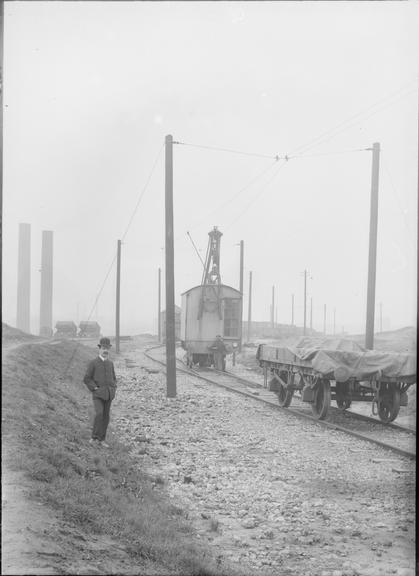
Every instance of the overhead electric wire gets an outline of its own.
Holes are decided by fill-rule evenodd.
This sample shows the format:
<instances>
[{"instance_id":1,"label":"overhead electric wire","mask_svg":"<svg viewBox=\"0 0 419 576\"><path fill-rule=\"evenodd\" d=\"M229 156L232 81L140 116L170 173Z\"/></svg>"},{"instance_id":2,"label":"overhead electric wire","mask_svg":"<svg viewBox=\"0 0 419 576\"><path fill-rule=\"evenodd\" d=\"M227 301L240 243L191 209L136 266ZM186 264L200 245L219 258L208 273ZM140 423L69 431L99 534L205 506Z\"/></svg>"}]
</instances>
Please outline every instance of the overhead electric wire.
<instances>
[{"instance_id":1,"label":"overhead electric wire","mask_svg":"<svg viewBox=\"0 0 419 576\"><path fill-rule=\"evenodd\" d=\"M205 264L203 260L202 259L201 255L200 255L198 250L189 232L190 231L187 231L187 235L188 235L195 250L204 268L205 268Z\"/></svg>"},{"instance_id":2,"label":"overhead electric wire","mask_svg":"<svg viewBox=\"0 0 419 576\"><path fill-rule=\"evenodd\" d=\"M189 143L178 141L174 141L173 144L182 145L197 148L226 152L242 155L272 159L277 160L286 159L285 155L277 155L279 154L270 155L261 153L249 152L241 151L222 147L205 145Z\"/></svg>"},{"instance_id":3,"label":"overhead electric wire","mask_svg":"<svg viewBox=\"0 0 419 576\"><path fill-rule=\"evenodd\" d=\"M406 211L402 207L399 197L400 195L398 194L392 178L387 165L387 159L381 149L380 154L380 164L382 165L390 183L390 190L398 208L401 214L410 235L413 236L413 233L409 222L406 216ZM417 242L413 241L413 246L416 250L416 243Z\"/></svg>"},{"instance_id":4,"label":"overhead electric wire","mask_svg":"<svg viewBox=\"0 0 419 576\"><path fill-rule=\"evenodd\" d=\"M194 228L206 220L210 215L214 214L236 199L256 181L261 178L272 169L272 167L277 163L276 159L274 162L270 164L254 177L246 184L238 190L238 192L218 206L206 214L207 215L189 226L189 230ZM176 239L180 238L180 234Z\"/></svg>"},{"instance_id":5,"label":"overhead electric wire","mask_svg":"<svg viewBox=\"0 0 419 576\"><path fill-rule=\"evenodd\" d=\"M294 149L291 153L283 155L271 155L256 153L245 152L222 147L211 146L187 143L178 141L173 143L187 146L245 155L249 156L260 157L275 159L275 163L280 159L287 161L294 159L301 159L319 156L326 156L366 151L370 151L371 147L340 151L333 151L315 154L304 154L304 152L309 150L332 139L340 133L369 118L395 102L401 98L418 90L416 85L414 89L408 87L410 84L401 88L350 117L333 128L327 130L315 138L304 144ZM271 165L235 195L209 213L205 218L219 210L241 194L255 180L266 173L273 166ZM231 227L242 216L259 196L263 193L267 186L274 178L277 172L273 176L263 188L260 194L256 196L230 225ZM194 227L205 220L202 219L192 226Z\"/></svg>"},{"instance_id":6,"label":"overhead electric wire","mask_svg":"<svg viewBox=\"0 0 419 576\"><path fill-rule=\"evenodd\" d=\"M288 157L291 159L301 159L317 157L324 156L329 156L336 155L353 153L363 151L368 151L372 148L368 147L366 148L360 148L348 150L338 151L332 151L320 153L311 154L295 155Z\"/></svg>"},{"instance_id":7,"label":"overhead electric wire","mask_svg":"<svg viewBox=\"0 0 419 576\"><path fill-rule=\"evenodd\" d=\"M125 239L133 220L135 216L141 201L146 190L152 177L165 144L163 143L159 150L154 163L145 184L142 190L136 205L131 216L125 231L122 236L121 241Z\"/></svg>"},{"instance_id":8,"label":"overhead electric wire","mask_svg":"<svg viewBox=\"0 0 419 576\"><path fill-rule=\"evenodd\" d=\"M274 179L283 166L288 162L284 161L277 169L271 177L265 184L261 190L253 197L242 212L227 226L226 225L225 231L231 228L247 211L254 202L263 195L266 190L268 186Z\"/></svg>"},{"instance_id":9,"label":"overhead electric wire","mask_svg":"<svg viewBox=\"0 0 419 576\"><path fill-rule=\"evenodd\" d=\"M212 146L201 144L190 143L179 141L174 141L173 144L216 151L232 153L242 155L265 158L270 158L276 160L287 160L305 157L305 154L298 153L308 150L333 138L340 133L367 119L396 102L401 98L410 94L418 90L417 85L413 88L408 87L413 81L409 85L403 87L381 99L343 121L334 127L323 132L318 136L310 140L305 144L299 146L289 153L285 154L270 154L254 152L249 152L217 146ZM324 155L333 154L336 152L324 153Z\"/></svg>"},{"instance_id":10,"label":"overhead electric wire","mask_svg":"<svg viewBox=\"0 0 419 576\"><path fill-rule=\"evenodd\" d=\"M308 150L333 138L340 133L369 118L388 106L393 104L402 97L406 96L418 90L417 85L413 88L409 88L405 86L399 89L395 92L383 98L340 123L336 126L327 130L304 144L296 148L290 153L290 157L294 156L294 154ZM371 110L373 111L364 118L361 117ZM393 99L395 100L384 104L384 102ZM381 107L375 110L373 109L383 104ZM402 93L406 91L406 95Z\"/></svg>"},{"instance_id":11,"label":"overhead electric wire","mask_svg":"<svg viewBox=\"0 0 419 576\"><path fill-rule=\"evenodd\" d=\"M121 243L125 238L133 221L144 194L147 189L165 144L163 143L159 150L148 177L145 184L142 189L141 193L132 213L127 226L122 236ZM87 321L90 321L99 299L102 293L115 262L117 256L115 253L107 272L100 288L96 295L95 300L88 317ZM63 379L65 378L68 370L80 345L80 342L78 342L64 371Z\"/></svg>"}]
</instances>

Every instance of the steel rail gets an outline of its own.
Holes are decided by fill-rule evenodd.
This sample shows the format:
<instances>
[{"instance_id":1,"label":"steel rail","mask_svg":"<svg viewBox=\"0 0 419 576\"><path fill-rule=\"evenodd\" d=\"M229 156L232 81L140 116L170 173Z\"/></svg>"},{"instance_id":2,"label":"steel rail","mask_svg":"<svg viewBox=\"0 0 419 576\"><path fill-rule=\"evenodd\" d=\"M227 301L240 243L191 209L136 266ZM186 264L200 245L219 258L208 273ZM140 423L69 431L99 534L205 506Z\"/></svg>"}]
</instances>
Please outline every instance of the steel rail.
<instances>
[{"instance_id":1,"label":"steel rail","mask_svg":"<svg viewBox=\"0 0 419 576\"><path fill-rule=\"evenodd\" d=\"M339 431L357 438L374 444L391 451L412 459L416 459L416 453L408 451L355 431L348 429L336 424L330 423L324 420L320 420L295 408L285 408L280 406L273 400L257 397L253 394L244 390L241 390L211 379L192 369L184 367L178 369L182 372L188 375L192 375L211 384L218 386L230 391L255 399L256 401L264 403L272 407L285 413L292 414L300 418L311 421L325 428ZM166 367L166 362L155 358L148 353L150 351L162 346L154 346L145 350L144 353L149 359ZM235 376L231 373L216 371L216 373L227 375L245 383L247 382L245 379ZM253 387L265 390L264 387L249 382ZM380 423L379 421L372 419L374 423ZM177 358L177 362L183 362Z\"/></svg>"}]
</instances>

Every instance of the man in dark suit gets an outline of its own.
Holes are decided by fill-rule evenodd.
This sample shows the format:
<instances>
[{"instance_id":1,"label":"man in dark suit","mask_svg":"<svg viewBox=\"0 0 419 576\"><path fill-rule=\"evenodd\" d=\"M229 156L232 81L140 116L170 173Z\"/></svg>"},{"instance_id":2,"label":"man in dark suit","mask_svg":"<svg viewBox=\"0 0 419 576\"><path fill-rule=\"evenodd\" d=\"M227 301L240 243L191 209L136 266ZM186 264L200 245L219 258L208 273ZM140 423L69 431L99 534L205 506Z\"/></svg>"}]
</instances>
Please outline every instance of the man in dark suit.
<instances>
[{"instance_id":1,"label":"man in dark suit","mask_svg":"<svg viewBox=\"0 0 419 576\"><path fill-rule=\"evenodd\" d=\"M210 348L213 352L214 358L214 367L219 370L225 371L226 365L226 360L227 348L221 335L216 335L216 339Z\"/></svg>"},{"instance_id":2,"label":"man in dark suit","mask_svg":"<svg viewBox=\"0 0 419 576\"><path fill-rule=\"evenodd\" d=\"M95 411L92 434L90 441L92 444L99 442L101 446L110 447L105 441L106 433L110 418L110 411L111 403L115 396L116 388L116 377L113 363L109 358L109 352L111 345L109 338L101 338L98 345L99 349L99 355L93 360L89 362L84 378L84 382L88 388L92 393L93 402Z\"/></svg>"}]
</instances>

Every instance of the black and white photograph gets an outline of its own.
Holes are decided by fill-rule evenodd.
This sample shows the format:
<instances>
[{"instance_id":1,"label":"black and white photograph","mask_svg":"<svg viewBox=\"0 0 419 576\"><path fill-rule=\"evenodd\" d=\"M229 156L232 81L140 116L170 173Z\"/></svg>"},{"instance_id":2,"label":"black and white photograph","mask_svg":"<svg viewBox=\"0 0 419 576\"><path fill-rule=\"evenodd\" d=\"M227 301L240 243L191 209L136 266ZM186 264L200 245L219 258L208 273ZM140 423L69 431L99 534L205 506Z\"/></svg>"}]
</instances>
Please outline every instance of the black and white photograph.
<instances>
[{"instance_id":1,"label":"black and white photograph","mask_svg":"<svg viewBox=\"0 0 419 576\"><path fill-rule=\"evenodd\" d=\"M100 0L2 1L0 7L1 30L2 420L2 575L275 576L412 576L416 575L416 401L417 347L419 7L417 1Z\"/></svg>"}]
</instances>

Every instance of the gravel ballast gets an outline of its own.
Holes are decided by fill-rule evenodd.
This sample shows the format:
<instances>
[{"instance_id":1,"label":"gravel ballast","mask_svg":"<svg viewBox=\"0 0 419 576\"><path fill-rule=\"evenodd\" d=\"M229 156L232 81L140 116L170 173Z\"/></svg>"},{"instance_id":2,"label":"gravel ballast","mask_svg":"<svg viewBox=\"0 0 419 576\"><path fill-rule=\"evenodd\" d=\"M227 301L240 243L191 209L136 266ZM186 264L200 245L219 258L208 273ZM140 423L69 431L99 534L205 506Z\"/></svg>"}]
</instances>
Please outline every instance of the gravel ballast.
<instances>
[{"instance_id":1,"label":"gravel ballast","mask_svg":"<svg viewBox=\"0 0 419 576\"><path fill-rule=\"evenodd\" d=\"M325 430L314 423L305 423L291 415L271 409L257 402L203 382L194 377L177 373L177 398L166 399L166 377L159 367L133 346L115 361L119 383L117 397L112 406L112 429L130 448L135 463L155 477L156 489L166 490L191 521L199 537L209 542L220 561L236 562L245 568L259 574L335 576L414 575L415 463L340 432Z\"/></svg>"}]
</instances>

